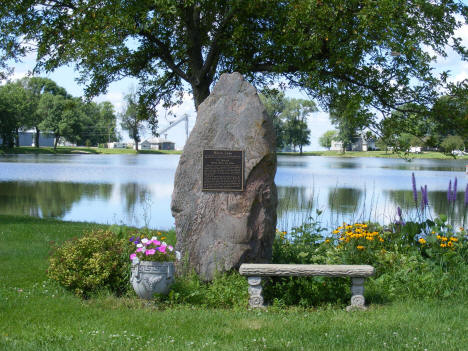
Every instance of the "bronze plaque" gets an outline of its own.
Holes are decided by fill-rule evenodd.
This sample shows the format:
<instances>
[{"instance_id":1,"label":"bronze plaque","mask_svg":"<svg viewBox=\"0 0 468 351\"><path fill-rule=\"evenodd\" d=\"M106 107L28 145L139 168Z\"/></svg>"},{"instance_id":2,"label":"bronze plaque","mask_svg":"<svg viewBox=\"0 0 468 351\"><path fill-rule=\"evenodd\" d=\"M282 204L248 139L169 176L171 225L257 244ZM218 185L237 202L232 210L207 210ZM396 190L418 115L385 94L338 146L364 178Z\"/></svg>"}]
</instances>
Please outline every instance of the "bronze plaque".
<instances>
[{"instance_id":1,"label":"bronze plaque","mask_svg":"<svg viewBox=\"0 0 468 351\"><path fill-rule=\"evenodd\" d=\"M203 150L203 160L202 191L244 191L244 152L237 150Z\"/></svg>"}]
</instances>

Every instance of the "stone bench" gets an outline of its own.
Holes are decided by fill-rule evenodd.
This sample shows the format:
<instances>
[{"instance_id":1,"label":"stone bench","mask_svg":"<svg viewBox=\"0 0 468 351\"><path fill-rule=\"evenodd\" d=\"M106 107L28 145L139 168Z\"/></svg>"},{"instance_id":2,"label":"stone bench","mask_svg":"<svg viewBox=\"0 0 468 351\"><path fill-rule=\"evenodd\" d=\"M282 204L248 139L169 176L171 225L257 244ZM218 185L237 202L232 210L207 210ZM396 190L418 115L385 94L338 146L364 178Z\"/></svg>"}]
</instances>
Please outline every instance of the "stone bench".
<instances>
[{"instance_id":1,"label":"stone bench","mask_svg":"<svg viewBox=\"0 0 468 351\"><path fill-rule=\"evenodd\" d=\"M340 277L352 277L352 282L351 291L352 295L351 300L351 305L347 307L347 310L356 309L366 309L364 295L364 284L365 278L370 276L375 273L374 267L367 265L326 265L304 264L242 264L238 272L242 275L247 276L248 280L250 297L249 303L252 308L264 307L263 302L261 281L261 277L274 276L317 276Z\"/></svg>"}]
</instances>

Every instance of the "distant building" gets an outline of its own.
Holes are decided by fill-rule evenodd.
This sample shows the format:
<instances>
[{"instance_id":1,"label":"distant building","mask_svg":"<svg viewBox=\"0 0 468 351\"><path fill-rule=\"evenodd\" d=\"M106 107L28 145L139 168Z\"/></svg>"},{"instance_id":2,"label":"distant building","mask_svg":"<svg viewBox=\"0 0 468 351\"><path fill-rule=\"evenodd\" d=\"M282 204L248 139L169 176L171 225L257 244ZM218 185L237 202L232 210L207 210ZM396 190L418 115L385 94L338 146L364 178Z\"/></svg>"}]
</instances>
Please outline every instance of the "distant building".
<instances>
[{"instance_id":1,"label":"distant building","mask_svg":"<svg viewBox=\"0 0 468 351\"><path fill-rule=\"evenodd\" d=\"M19 135L19 146L35 146L35 131L31 130L26 130L28 131L20 131L18 137ZM42 146L48 146L53 147L55 139L52 133L48 132L41 132L39 136L39 145ZM4 141L0 138L0 145Z\"/></svg>"},{"instance_id":2,"label":"distant building","mask_svg":"<svg viewBox=\"0 0 468 351\"><path fill-rule=\"evenodd\" d=\"M362 137L364 136L358 136L354 138L353 138L350 144L350 145L347 146L346 151L365 151L375 150L376 148L375 144L375 140L367 140ZM331 144L330 150L335 151L344 151L343 148L343 143L340 141L333 140Z\"/></svg>"},{"instance_id":3,"label":"distant building","mask_svg":"<svg viewBox=\"0 0 468 351\"><path fill-rule=\"evenodd\" d=\"M151 150L151 145L149 141L147 140L144 141L139 144L139 149L142 150Z\"/></svg>"},{"instance_id":4,"label":"distant building","mask_svg":"<svg viewBox=\"0 0 468 351\"><path fill-rule=\"evenodd\" d=\"M175 143L163 138L153 138L146 140L150 145L150 148L154 150L175 150Z\"/></svg>"},{"instance_id":5,"label":"distant building","mask_svg":"<svg viewBox=\"0 0 468 351\"><path fill-rule=\"evenodd\" d=\"M107 148L112 149L122 148L126 148L126 144L121 142L109 142L111 143L107 143Z\"/></svg>"}]
</instances>

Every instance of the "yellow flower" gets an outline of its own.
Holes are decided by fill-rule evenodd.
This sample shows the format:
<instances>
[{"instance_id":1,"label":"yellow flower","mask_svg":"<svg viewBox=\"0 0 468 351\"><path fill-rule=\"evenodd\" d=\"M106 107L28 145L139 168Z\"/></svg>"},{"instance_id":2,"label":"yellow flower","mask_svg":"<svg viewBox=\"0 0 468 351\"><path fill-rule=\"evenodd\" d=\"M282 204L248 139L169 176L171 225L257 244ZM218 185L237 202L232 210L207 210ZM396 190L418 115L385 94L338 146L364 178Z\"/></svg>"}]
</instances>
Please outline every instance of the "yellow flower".
<instances>
[{"instance_id":1,"label":"yellow flower","mask_svg":"<svg viewBox=\"0 0 468 351\"><path fill-rule=\"evenodd\" d=\"M444 236L440 239L443 241L447 241L448 239L448 238Z\"/></svg>"},{"instance_id":2,"label":"yellow flower","mask_svg":"<svg viewBox=\"0 0 468 351\"><path fill-rule=\"evenodd\" d=\"M161 240L165 240L167 238L163 236L162 238L161 236Z\"/></svg>"},{"instance_id":3,"label":"yellow flower","mask_svg":"<svg viewBox=\"0 0 468 351\"><path fill-rule=\"evenodd\" d=\"M421 238L418 240L420 244L425 244L426 242L427 241L423 238Z\"/></svg>"},{"instance_id":4,"label":"yellow flower","mask_svg":"<svg viewBox=\"0 0 468 351\"><path fill-rule=\"evenodd\" d=\"M381 237L379 237L379 241L382 242L384 242L384 239Z\"/></svg>"},{"instance_id":5,"label":"yellow flower","mask_svg":"<svg viewBox=\"0 0 468 351\"><path fill-rule=\"evenodd\" d=\"M458 242L458 238L454 237L450 237L450 240L454 242Z\"/></svg>"},{"instance_id":6,"label":"yellow flower","mask_svg":"<svg viewBox=\"0 0 468 351\"><path fill-rule=\"evenodd\" d=\"M371 241L374 240L374 237L370 236L367 236L366 239L367 240Z\"/></svg>"},{"instance_id":7,"label":"yellow flower","mask_svg":"<svg viewBox=\"0 0 468 351\"><path fill-rule=\"evenodd\" d=\"M358 245L357 248L359 250L363 250L366 248L364 246L360 245Z\"/></svg>"},{"instance_id":8,"label":"yellow flower","mask_svg":"<svg viewBox=\"0 0 468 351\"><path fill-rule=\"evenodd\" d=\"M437 239L440 240L441 238L441 236L439 235L437 235ZM431 233L434 234L434 232Z\"/></svg>"},{"instance_id":9,"label":"yellow flower","mask_svg":"<svg viewBox=\"0 0 468 351\"><path fill-rule=\"evenodd\" d=\"M447 245L448 244L442 243L441 242L440 247L446 247Z\"/></svg>"},{"instance_id":10,"label":"yellow flower","mask_svg":"<svg viewBox=\"0 0 468 351\"><path fill-rule=\"evenodd\" d=\"M346 239L344 237L340 237L339 239L340 241L344 241Z\"/></svg>"},{"instance_id":11,"label":"yellow flower","mask_svg":"<svg viewBox=\"0 0 468 351\"><path fill-rule=\"evenodd\" d=\"M435 234L435 231L430 232L433 234ZM439 237L439 235L436 236Z\"/></svg>"},{"instance_id":12,"label":"yellow flower","mask_svg":"<svg viewBox=\"0 0 468 351\"><path fill-rule=\"evenodd\" d=\"M327 239L326 238L325 243L329 243L330 241L331 240Z\"/></svg>"},{"instance_id":13,"label":"yellow flower","mask_svg":"<svg viewBox=\"0 0 468 351\"><path fill-rule=\"evenodd\" d=\"M340 231L339 230L335 230L331 233L336 234L340 233Z\"/></svg>"},{"instance_id":14,"label":"yellow flower","mask_svg":"<svg viewBox=\"0 0 468 351\"><path fill-rule=\"evenodd\" d=\"M454 244L450 241L451 242L448 242L447 246L450 247L454 246L452 245Z\"/></svg>"}]
</instances>

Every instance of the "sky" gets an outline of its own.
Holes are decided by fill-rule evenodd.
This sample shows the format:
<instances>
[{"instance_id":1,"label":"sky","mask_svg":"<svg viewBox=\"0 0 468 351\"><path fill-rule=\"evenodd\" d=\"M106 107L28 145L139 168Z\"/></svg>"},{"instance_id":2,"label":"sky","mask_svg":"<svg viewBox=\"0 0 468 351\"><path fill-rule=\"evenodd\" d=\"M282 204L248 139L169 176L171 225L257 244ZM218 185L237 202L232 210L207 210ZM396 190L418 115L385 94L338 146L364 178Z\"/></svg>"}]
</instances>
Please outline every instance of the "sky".
<instances>
[{"instance_id":1,"label":"sky","mask_svg":"<svg viewBox=\"0 0 468 351\"><path fill-rule=\"evenodd\" d=\"M116 112L122 111L123 105L123 96L139 84L136 80L130 78L126 78L119 81L111 83L106 93L94 98L95 102L109 101L114 105ZM48 74L39 75L53 80L60 86L64 87L72 96L82 96L85 88L76 82L78 75L73 68L73 66L64 66ZM305 151L323 150L318 141L319 137L328 130L334 129L328 118L328 113L321 111L310 115L308 119L308 126L311 132L310 137L310 145L303 147ZM468 79L468 62L461 61L458 55L449 49L447 57L439 57L434 67L436 71L442 71L446 70L450 71L452 81L460 81L464 79ZM193 128L196 118L196 113L191 95L187 93L184 97L183 103L171 110L176 117L168 119L164 118L165 113L161 110L159 121L159 129L163 129L169 125L169 121L182 116L184 114L188 114L189 118L189 132ZM35 67L35 55L31 53L20 62L13 64L14 72L10 79L13 80L21 78L27 75ZM186 141L185 124L181 123L167 131L167 139L176 143L176 149L182 149ZM285 92L287 97L308 99L307 95L303 92L297 89L287 89ZM465 25L456 31L455 35L461 37L465 46L468 46L468 25ZM124 141L130 141L127 132L121 132ZM142 141L152 136L147 132L142 136Z\"/></svg>"}]
</instances>

